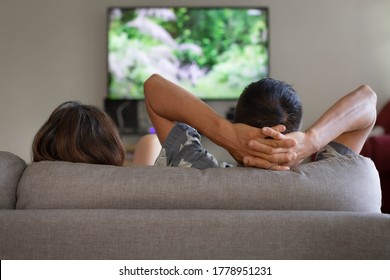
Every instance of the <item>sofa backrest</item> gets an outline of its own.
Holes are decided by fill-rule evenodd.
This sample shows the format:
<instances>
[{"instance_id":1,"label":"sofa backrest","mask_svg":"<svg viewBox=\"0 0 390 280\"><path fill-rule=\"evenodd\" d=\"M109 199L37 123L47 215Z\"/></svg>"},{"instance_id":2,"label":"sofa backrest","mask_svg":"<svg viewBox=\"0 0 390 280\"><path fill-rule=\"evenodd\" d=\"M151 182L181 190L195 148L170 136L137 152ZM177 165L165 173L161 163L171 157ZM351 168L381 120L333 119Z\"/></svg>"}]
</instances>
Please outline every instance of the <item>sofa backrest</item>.
<instances>
[{"instance_id":1,"label":"sofa backrest","mask_svg":"<svg viewBox=\"0 0 390 280\"><path fill-rule=\"evenodd\" d=\"M214 209L311 210L381 212L381 194L378 173L372 161L361 156L344 156L300 165L289 171L274 171L249 168L218 168L202 170L187 168L161 167L120 167L63 162L44 162L34 163L27 167L20 181L17 193L16 209L48 209L52 208L63 209L85 208L130 209Z\"/></svg>"},{"instance_id":2,"label":"sofa backrest","mask_svg":"<svg viewBox=\"0 0 390 280\"><path fill-rule=\"evenodd\" d=\"M0 151L0 209L15 209L16 191L18 183L23 172L26 167L26 163L21 159L17 156L8 152Z\"/></svg>"}]
</instances>

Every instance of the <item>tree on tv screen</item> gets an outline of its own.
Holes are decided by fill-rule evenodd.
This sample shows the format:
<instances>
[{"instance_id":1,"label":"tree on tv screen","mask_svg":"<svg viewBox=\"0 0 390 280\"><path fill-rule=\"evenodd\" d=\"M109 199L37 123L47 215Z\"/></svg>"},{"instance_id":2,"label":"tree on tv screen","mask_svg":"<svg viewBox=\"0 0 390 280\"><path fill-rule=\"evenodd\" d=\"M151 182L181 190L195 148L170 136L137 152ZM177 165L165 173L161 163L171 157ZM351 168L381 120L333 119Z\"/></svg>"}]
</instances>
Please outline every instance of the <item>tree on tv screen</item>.
<instances>
[{"instance_id":1,"label":"tree on tv screen","mask_svg":"<svg viewBox=\"0 0 390 280\"><path fill-rule=\"evenodd\" d=\"M235 99L241 92L244 86L252 82L268 75L268 42L267 15L264 9L248 9L220 8L206 9L184 8L150 8L146 9L110 9L108 36L109 98L143 98L143 83L152 73L158 73L179 84L191 92L204 99Z\"/></svg>"}]
</instances>

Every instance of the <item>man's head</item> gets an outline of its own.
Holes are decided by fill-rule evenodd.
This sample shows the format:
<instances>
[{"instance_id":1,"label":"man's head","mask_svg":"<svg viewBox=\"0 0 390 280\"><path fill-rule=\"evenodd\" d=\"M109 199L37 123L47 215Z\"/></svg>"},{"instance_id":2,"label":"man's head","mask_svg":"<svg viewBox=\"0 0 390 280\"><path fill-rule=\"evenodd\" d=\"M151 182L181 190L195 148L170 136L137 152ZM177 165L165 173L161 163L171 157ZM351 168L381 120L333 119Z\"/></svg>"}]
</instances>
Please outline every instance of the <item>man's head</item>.
<instances>
[{"instance_id":1,"label":"man's head","mask_svg":"<svg viewBox=\"0 0 390 280\"><path fill-rule=\"evenodd\" d=\"M281 81L270 78L265 78L250 84L245 88L240 97L236 106L235 113L235 123L242 123L259 128L264 127L271 127L280 124L286 125L286 133L299 130L301 125L302 117L302 107L300 99L293 88L289 85Z\"/></svg>"}]
</instances>

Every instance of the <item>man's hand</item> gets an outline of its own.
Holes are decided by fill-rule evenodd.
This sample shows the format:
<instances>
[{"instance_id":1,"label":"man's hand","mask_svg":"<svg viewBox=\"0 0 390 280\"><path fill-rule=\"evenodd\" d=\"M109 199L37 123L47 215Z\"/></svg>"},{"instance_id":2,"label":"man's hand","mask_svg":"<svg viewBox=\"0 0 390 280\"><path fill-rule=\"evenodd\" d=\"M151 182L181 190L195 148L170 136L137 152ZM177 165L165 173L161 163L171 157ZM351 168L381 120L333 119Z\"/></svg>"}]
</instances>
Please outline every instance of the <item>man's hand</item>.
<instances>
[{"instance_id":1,"label":"man's hand","mask_svg":"<svg viewBox=\"0 0 390 280\"><path fill-rule=\"evenodd\" d=\"M294 139L297 143L297 144L294 148L294 152L296 153L297 157L293 160L288 163L288 165L295 165L300 163L308 157L310 156L319 150L319 147L315 147L313 144L313 136L309 133L311 132L305 132L297 131L285 135L286 138L290 139Z\"/></svg>"},{"instance_id":2,"label":"man's hand","mask_svg":"<svg viewBox=\"0 0 390 280\"><path fill-rule=\"evenodd\" d=\"M286 163L293 161L296 157L293 147L297 144L295 139L290 139L281 134L285 129L284 125L279 125L272 128L259 129L243 124L233 124L232 127L236 139L234 141L235 145L233 146L225 147L236 161L243 162L245 166L276 170L290 170Z\"/></svg>"},{"instance_id":3,"label":"man's hand","mask_svg":"<svg viewBox=\"0 0 390 280\"><path fill-rule=\"evenodd\" d=\"M294 132L284 135L277 131L271 128L266 127L262 129L263 134L267 135L272 138L280 140L284 139L285 140L289 139L295 141L296 145L290 148L290 152L295 154L296 156L281 164L285 166L290 166L298 164L302 162L306 158L318 150L311 144L311 136L307 133L298 131ZM251 166L256 167L260 164L262 164L262 161L255 157L251 156L245 156L244 159L245 166ZM254 150L258 151L263 149L263 145L257 141L251 140L248 145ZM277 154L273 156L277 156Z\"/></svg>"}]
</instances>

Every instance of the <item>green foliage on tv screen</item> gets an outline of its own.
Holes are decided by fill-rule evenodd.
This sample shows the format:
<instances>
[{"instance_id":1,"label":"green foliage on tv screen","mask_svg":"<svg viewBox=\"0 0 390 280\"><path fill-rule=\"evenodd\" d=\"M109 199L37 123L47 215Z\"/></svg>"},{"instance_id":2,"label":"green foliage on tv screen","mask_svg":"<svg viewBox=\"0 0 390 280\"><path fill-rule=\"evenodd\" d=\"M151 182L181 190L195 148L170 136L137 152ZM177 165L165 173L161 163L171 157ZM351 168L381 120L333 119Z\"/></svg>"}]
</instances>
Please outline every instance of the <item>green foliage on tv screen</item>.
<instances>
[{"instance_id":1,"label":"green foliage on tv screen","mask_svg":"<svg viewBox=\"0 0 390 280\"><path fill-rule=\"evenodd\" d=\"M188 8L149 8L147 9L111 9L109 16L108 43L109 91L109 98L128 98L143 99L143 83L152 73L158 73L170 80L179 84L194 94L205 99L236 99L246 85L268 75L268 42L267 9L214 8L210 9Z\"/></svg>"}]
</instances>

